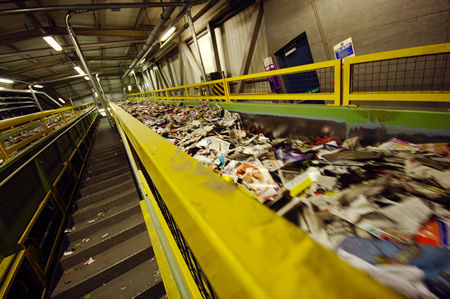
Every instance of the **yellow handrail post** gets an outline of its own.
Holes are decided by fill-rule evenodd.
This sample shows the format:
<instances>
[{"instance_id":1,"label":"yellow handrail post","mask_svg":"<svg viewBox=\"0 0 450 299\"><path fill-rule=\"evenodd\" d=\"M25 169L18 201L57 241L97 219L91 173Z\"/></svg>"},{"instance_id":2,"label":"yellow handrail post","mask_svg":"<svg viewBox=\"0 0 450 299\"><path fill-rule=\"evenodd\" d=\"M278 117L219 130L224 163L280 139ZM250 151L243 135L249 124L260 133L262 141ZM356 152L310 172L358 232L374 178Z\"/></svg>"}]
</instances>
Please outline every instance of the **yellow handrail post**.
<instances>
[{"instance_id":1,"label":"yellow handrail post","mask_svg":"<svg viewBox=\"0 0 450 299\"><path fill-rule=\"evenodd\" d=\"M351 83L351 67L350 63L346 63L345 59L343 59L344 66L343 75L343 90L342 105L345 106L349 106L350 102L349 95L350 95Z\"/></svg>"},{"instance_id":2,"label":"yellow handrail post","mask_svg":"<svg viewBox=\"0 0 450 299\"><path fill-rule=\"evenodd\" d=\"M225 97L225 102L229 103L231 102L229 96L230 98L230 91L228 81L225 79L222 80L223 84Z\"/></svg>"},{"instance_id":3,"label":"yellow handrail post","mask_svg":"<svg viewBox=\"0 0 450 299\"><path fill-rule=\"evenodd\" d=\"M189 95L190 97L189 92L189 88L187 87L183 88L185 89L185 93L186 99L190 100L189 99Z\"/></svg>"},{"instance_id":4,"label":"yellow handrail post","mask_svg":"<svg viewBox=\"0 0 450 299\"><path fill-rule=\"evenodd\" d=\"M342 85L342 61L341 59L337 59L334 68L334 91L335 97L333 106L340 106L342 105L342 101L341 97L342 91L341 89Z\"/></svg>"},{"instance_id":5,"label":"yellow handrail post","mask_svg":"<svg viewBox=\"0 0 450 299\"><path fill-rule=\"evenodd\" d=\"M0 141L0 153L3 161L4 161L8 160L9 156L6 150L5 149L3 142L4 141Z\"/></svg>"}]
</instances>

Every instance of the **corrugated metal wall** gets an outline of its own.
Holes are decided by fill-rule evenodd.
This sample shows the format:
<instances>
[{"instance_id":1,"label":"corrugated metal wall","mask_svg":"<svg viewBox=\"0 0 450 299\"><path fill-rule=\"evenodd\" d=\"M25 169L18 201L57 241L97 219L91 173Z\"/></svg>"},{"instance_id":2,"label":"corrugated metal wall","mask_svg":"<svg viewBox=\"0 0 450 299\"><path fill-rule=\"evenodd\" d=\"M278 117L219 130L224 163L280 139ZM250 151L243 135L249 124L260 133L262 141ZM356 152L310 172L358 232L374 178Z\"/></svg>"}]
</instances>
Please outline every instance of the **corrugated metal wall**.
<instances>
[{"instance_id":1,"label":"corrugated metal wall","mask_svg":"<svg viewBox=\"0 0 450 299\"><path fill-rule=\"evenodd\" d=\"M259 12L255 6L251 6L244 11L224 23L223 27L221 29L224 49L226 69L229 76L236 76L243 75L239 73L244 58L243 56L246 48L249 46L254 17ZM268 56L265 23L263 19L258 36L255 49L249 71L249 73L255 73L264 71L263 59Z\"/></svg>"},{"instance_id":2,"label":"corrugated metal wall","mask_svg":"<svg viewBox=\"0 0 450 299\"><path fill-rule=\"evenodd\" d=\"M221 57L221 69L228 77L241 75L240 71L244 58L244 54L249 45L255 17L258 12L256 6L252 6L225 22L216 32L216 37L219 46L224 46L218 51L223 53L223 57ZM186 51L181 49L183 75L181 77L179 53L160 65L168 81L171 85L167 64L169 63L173 74L176 86L184 84L191 84L201 82L200 74L197 69L188 59ZM268 56L265 23L263 19L260 27L258 36L249 71L249 73L264 72L263 59ZM216 67L209 33L200 32L198 41L206 73L216 72ZM267 91L268 84L264 83L258 83L256 84L246 84L246 90L254 91ZM188 47L194 57L199 61L197 55L194 45L191 40ZM202 19L194 24L196 28L205 28L205 21ZM160 75L156 75L154 68L149 71L154 83ZM182 36L186 39L189 35L185 34L190 31L186 30ZM183 76L183 82L180 81Z\"/></svg>"}]
</instances>

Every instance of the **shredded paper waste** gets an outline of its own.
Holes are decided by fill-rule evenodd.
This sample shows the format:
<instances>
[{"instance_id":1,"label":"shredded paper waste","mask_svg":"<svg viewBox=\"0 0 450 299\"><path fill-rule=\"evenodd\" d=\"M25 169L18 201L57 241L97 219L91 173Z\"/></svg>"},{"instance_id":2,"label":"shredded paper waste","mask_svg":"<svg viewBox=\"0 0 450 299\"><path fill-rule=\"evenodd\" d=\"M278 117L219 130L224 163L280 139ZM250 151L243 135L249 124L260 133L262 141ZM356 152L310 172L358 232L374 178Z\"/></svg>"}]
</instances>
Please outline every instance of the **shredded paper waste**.
<instances>
[{"instance_id":1,"label":"shredded paper waste","mask_svg":"<svg viewBox=\"0 0 450 299\"><path fill-rule=\"evenodd\" d=\"M331 136L323 136L314 140L307 139L268 138L253 127L248 130L244 128L239 114L222 109L219 105L211 106L205 103L197 107L156 103L128 103L121 104L126 111L172 143L226 179L243 185L254 194L256 199L282 216L293 222L318 242L337 252L339 256L354 266L366 272L380 282L411 298L450 298L450 256L449 233L450 163L448 143L415 144L395 138L376 146L361 146L357 137L344 140L337 140Z\"/></svg>"}]
</instances>

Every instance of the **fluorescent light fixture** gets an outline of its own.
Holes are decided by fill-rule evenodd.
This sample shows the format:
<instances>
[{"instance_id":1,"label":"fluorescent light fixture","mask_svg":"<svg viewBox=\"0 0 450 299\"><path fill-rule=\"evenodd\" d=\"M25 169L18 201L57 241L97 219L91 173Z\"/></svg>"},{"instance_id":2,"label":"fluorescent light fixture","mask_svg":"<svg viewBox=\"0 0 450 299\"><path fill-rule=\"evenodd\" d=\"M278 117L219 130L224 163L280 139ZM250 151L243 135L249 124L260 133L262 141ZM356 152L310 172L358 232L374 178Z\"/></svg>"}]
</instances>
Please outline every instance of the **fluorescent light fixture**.
<instances>
[{"instance_id":1,"label":"fluorescent light fixture","mask_svg":"<svg viewBox=\"0 0 450 299\"><path fill-rule=\"evenodd\" d=\"M88 76L84 76L85 81L86 80L90 80Z\"/></svg>"},{"instance_id":2,"label":"fluorescent light fixture","mask_svg":"<svg viewBox=\"0 0 450 299\"><path fill-rule=\"evenodd\" d=\"M131 91L132 90L132 86L130 85L128 85L128 91Z\"/></svg>"},{"instance_id":3,"label":"fluorescent light fixture","mask_svg":"<svg viewBox=\"0 0 450 299\"><path fill-rule=\"evenodd\" d=\"M0 83L5 83L10 84L14 83L14 81L9 79L4 78L0 78Z\"/></svg>"},{"instance_id":4,"label":"fluorescent light fixture","mask_svg":"<svg viewBox=\"0 0 450 299\"><path fill-rule=\"evenodd\" d=\"M42 88L45 86L38 84L33 85L34 88Z\"/></svg>"},{"instance_id":5,"label":"fluorescent light fixture","mask_svg":"<svg viewBox=\"0 0 450 299\"><path fill-rule=\"evenodd\" d=\"M86 76L86 74L79 66L75 66L74 68L80 75L85 76Z\"/></svg>"},{"instance_id":6,"label":"fluorescent light fixture","mask_svg":"<svg viewBox=\"0 0 450 299\"><path fill-rule=\"evenodd\" d=\"M174 32L177 29L174 27L172 27L166 31L163 35L160 40L162 42L166 41Z\"/></svg>"},{"instance_id":7,"label":"fluorescent light fixture","mask_svg":"<svg viewBox=\"0 0 450 299\"><path fill-rule=\"evenodd\" d=\"M65 104L65 101L61 98L59 96L58 100L62 103Z\"/></svg>"},{"instance_id":8,"label":"fluorescent light fixture","mask_svg":"<svg viewBox=\"0 0 450 299\"><path fill-rule=\"evenodd\" d=\"M52 47L57 51L62 51L62 48L55 39L51 36L44 36L43 39Z\"/></svg>"}]
</instances>

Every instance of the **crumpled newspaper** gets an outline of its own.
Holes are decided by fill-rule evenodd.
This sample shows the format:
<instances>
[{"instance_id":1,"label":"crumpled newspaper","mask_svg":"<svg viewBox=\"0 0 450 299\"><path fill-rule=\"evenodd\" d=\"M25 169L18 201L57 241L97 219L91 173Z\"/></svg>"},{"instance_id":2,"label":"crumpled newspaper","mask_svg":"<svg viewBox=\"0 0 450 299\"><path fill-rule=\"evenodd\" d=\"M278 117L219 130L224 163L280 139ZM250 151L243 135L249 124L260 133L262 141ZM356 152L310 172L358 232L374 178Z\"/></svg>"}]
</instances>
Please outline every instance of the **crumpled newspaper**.
<instances>
[{"instance_id":1,"label":"crumpled newspaper","mask_svg":"<svg viewBox=\"0 0 450 299\"><path fill-rule=\"evenodd\" d=\"M194 107L153 103L124 103L122 107L149 127L163 136L212 170L236 183L241 184L253 193L256 197L279 215L285 217L296 224L325 246L334 249L348 236L355 236L387 240L394 243L409 244L421 239L416 236L432 218L444 219L441 223L449 223L450 173L450 160L444 153L445 144L421 146L394 138L378 146L361 146L356 136L342 142L330 136L321 136L314 141L304 137L294 140L264 136L256 127L244 128L239 114L224 110L218 105L211 106L206 104ZM425 152L424 149L432 149L433 153Z\"/></svg>"}]
</instances>

